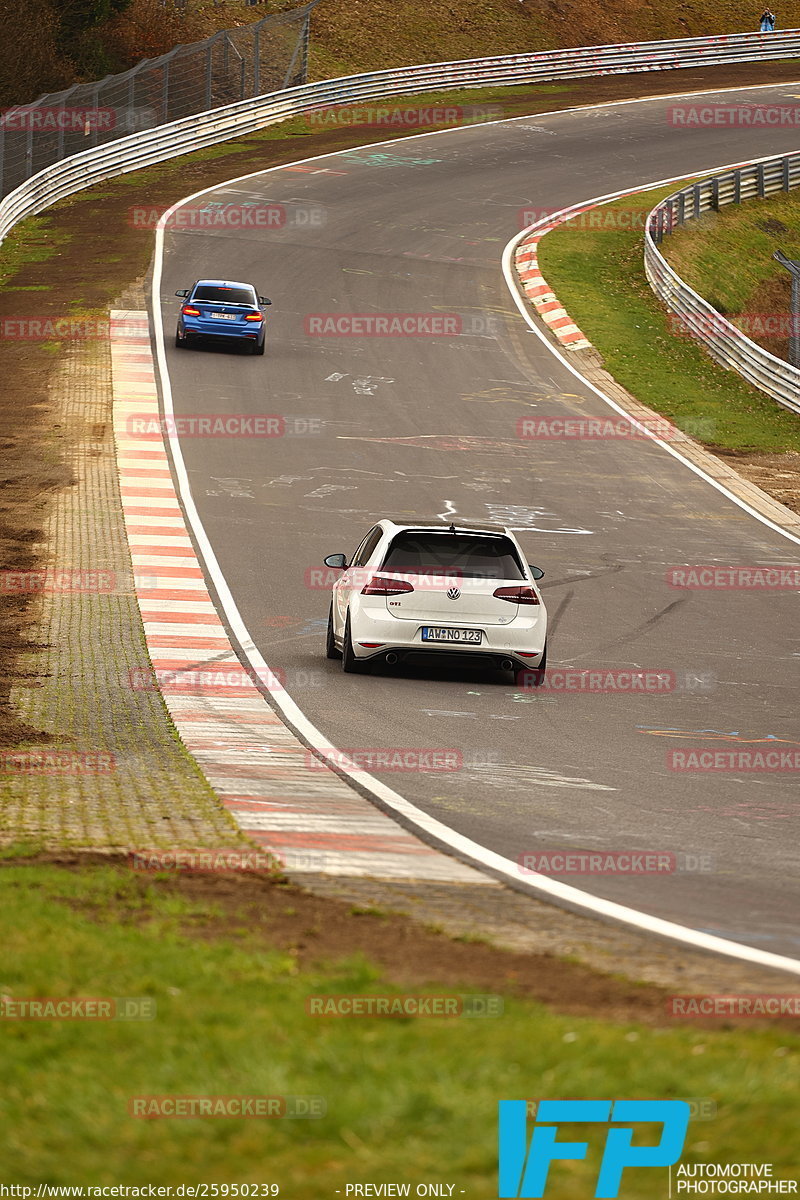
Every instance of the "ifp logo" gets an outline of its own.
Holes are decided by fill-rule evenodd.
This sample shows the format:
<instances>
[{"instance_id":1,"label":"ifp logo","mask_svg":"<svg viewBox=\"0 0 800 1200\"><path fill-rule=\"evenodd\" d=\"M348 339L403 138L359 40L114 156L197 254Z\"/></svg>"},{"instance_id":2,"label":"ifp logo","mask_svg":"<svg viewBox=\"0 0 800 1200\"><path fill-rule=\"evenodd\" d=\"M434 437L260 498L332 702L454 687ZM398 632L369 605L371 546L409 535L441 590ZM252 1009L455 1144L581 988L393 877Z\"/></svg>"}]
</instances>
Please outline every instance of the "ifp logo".
<instances>
[{"instance_id":1,"label":"ifp logo","mask_svg":"<svg viewBox=\"0 0 800 1200\"><path fill-rule=\"evenodd\" d=\"M565 1123L600 1123L615 1126L606 1132L605 1145L594 1196L598 1198L614 1198L618 1196L624 1170L628 1167L668 1167L680 1158L690 1118L690 1104L681 1100L652 1101L620 1100L552 1100L538 1102L530 1148L527 1141L527 1102L523 1100L499 1101L499 1179L498 1196L503 1200L525 1200L544 1197L551 1162L586 1158L588 1141L556 1141L559 1124ZM633 1145L633 1123L658 1123L662 1126L660 1139L655 1145Z\"/></svg>"}]
</instances>

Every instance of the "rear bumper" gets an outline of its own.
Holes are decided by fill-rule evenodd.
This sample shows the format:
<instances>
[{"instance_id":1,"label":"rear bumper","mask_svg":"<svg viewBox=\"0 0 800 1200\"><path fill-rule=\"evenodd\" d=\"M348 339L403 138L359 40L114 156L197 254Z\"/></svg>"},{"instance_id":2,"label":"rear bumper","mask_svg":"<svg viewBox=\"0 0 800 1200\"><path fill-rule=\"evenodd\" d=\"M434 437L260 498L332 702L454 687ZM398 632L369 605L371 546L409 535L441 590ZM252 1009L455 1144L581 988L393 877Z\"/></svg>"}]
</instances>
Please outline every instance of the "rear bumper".
<instances>
[{"instance_id":1,"label":"rear bumper","mask_svg":"<svg viewBox=\"0 0 800 1200\"><path fill-rule=\"evenodd\" d=\"M257 327L234 329L221 323L201 322L191 323L185 322L178 325L178 335L185 340L187 337L235 343L242 343L263 342L265 335L265 329L263 325Z\"/></svg>"},{"instance_id":2,"label":"rear bumper","mask_svg":"<svg viewBox=\"0 0 800 1200\"><path fill-rule=\"evenodd\" d=\"M356 657L361 661L386 662L388 657L390 664L399 663L408 663L441 662L456 666L482 665L488 668L502 669L518 671L533 671L538 669L545 651L532 658L521 658L510 652L503 652L484 649L475 649L463 651L423 646L411 647L407 646L385 647L379 650L363 651L358 646L354 646Z\"/></svg>"},{"instance_id":3,"label":"rear bumper","mask_svg":"<svg viewBox=\"0 0 800 1200\"><path fill-rule=\"evenodd\" d=\"M481 628L483 636L480 643L422 642L421 637L422 624L434 624L395 618L376 609L364 609L351 617L351 635L355 657L363 661L385 659L387 654L396 655L398 661L407 659L444 658L454 661L466 659L497 664L509 661L515 669L536 669L541 662L545 650L547 627L546 611L543 605L534 617L519 617L507 625L482 625L478 622L467 628ZM361 643L372 643L376 645L365 646Z\"/></svg>"}]
</instances>

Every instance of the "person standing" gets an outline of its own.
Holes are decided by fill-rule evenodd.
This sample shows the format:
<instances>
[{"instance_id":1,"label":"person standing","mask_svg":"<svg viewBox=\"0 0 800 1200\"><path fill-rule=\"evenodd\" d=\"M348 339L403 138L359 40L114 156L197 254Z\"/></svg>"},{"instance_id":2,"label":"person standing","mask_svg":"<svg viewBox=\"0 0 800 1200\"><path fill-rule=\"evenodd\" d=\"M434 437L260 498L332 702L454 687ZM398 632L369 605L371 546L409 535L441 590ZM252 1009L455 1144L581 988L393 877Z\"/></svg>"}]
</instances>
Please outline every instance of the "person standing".
<instances>
[{"instance_id":1,"label":"person standing","mask_svg":"<svg viewBox=\"0 0 800 1200\"><path fill-rule=\"evenodd\" d=\"M760 18L760 32L772 32L775 30L776 18L769 8L765 8Z\"/></svg>"}]
</instances>

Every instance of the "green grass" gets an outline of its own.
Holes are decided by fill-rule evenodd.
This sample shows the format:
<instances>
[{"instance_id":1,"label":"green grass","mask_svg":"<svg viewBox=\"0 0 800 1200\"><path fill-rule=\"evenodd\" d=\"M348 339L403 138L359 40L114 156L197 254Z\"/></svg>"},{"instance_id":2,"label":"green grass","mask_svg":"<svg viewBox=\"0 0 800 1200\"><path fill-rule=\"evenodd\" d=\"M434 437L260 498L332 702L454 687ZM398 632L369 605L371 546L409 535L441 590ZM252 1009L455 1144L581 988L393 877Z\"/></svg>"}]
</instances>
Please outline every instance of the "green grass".
<instances>
[{"instance_id":1,"label":"green grass","mask_svg":"<svg viewBox=\"0 0 800 1200\"><path fill-rule=\"evenodd\" d=\"M214 915L214 909L151 885L140 895L140 879L114 867L71 873L58 868L9 866L0 871L4 932L0 992L18 998L36 996L153 997L158 1015L148 1022L3 1021L3 1087L0 1093L0 1153L6 1177L17 1183L278 1182L283 1195L312 1200L360 1180L446 1180L480 1198L496 1195L496 1107L498 1099L583 1096L710 1098L719 1106L716 1119L691 1124L684 1160L774 1161L779 1175L795 1166L800 1038L776 1026L734 1030L652 1029L558 1015L525 1000L506 997L504 1016L494 1019L320 1019L305 1014L310 994L390 991L370 964L358 958L301 971L291 953L265 949L252 930L237 928L221 936L192 937L186 930ZM328 1115L318 1120L195 1119L146 1121L127 1116L129 1096L171 1094L324 1096ZM593 1162L555 1169L547 1196L559 1200L590 1194ZM653 1198L655 1175L642 1171L626 1178L626 1200Z\"/></svg>"},{"instance_id":2,"label":"green grass","mask_svg":"<svg viewBox=\"0 0 800 1200\"><path fill-rule=\"evenodd\" d=\"M729 450L775 452L800 449L800 425L796 417L730 372L716 365L698 345L673 333L670 317L654 296L643 274L642 227L632 230L616 228L562 227L547 235L539 245L540 268L567 311L602 354L608 371L632 394L702 442ZM674 185L624 198L600 210L604 220L614 220L613 214L633 209L646 211L680 185Z\"/></svg>"},{"instance_id":3,"label":"green grass","mask_svg":"<svg viewBox=\"0 0 800 1200\"><path fill-rule=\"evenodd\" d=\"M789 258L800 259L800 196L795 192L723 207L718 213L709 213L696 220L691 220L664 241L663 250L668 260L687 282L724 315L760 311L752 303L766 283L777 282L785 285L788 300L790 278L787 271L772 256L779 249Z\"/></svg>"}]
</instances>

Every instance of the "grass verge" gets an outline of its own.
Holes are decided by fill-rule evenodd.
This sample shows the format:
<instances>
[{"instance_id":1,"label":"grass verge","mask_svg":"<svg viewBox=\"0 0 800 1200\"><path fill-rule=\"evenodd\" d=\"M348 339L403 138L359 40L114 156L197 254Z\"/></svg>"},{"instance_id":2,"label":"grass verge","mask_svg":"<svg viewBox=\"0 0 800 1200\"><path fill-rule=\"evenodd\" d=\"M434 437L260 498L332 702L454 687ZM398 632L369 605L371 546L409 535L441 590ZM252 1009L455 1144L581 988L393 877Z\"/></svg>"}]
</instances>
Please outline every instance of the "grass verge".
<instances>
[{"instance_id":1,"label":"grass verge","mask_svg":"<svg viewBox=\"0 0 800 1200\"><path fill-rule=\"evenodd\" d=\"M787 269L774 260L774 251L779 250L792 259L800 259L800 197L796 192L724 207L719 213L710 213L687 223L664 241L663 252L674 269L716 309L735 323L749 337L773 354L788 359L788 323L791 310L791 279Z\"/></svg>"},{"instance_id":2,"label":"grass verge","mask_svg":"<svg viewBox=\"0 0 800 1200\"><path fill-rule=\"evenodd\" d=\"M797 1029L768 1025L751 1028L668 1027L661 1006L648 1012L642 988L642 1020L607 1020L561 1012L536 1000L536 975L521 979L515 957L495 950L479 981L447 959L447 940L415 931L407 966L379 966L352 944L346 954L317 949L321 927L303 928L311 919L303 894L270 881L232 881L233 901L218 876L201 892L191 879L142 878L115 866L86 869L9 865L0 869L5 931L0 993L12 997L148 997L156 1001L156 1018L142 1021L2 1020L5 1083L0 1098L0 1140L7 1177L18 1183L86 1184L212 1182L278 1183L282 1195L314 1200L360 1180L444 1181L472 1196L496 1194L496 1107L498 1099L546 1096L678 1097L713 1101L716 1116L691 1123L684 1161L773 1161L779 1177L793 1168L800 1040ZM504 1015L492 1018L318 1018L307 1013L307 999L318 994L461 995L479 992L503 995ZM322 1096L328 1111L318 1119L138 1119L127 1115L131 1096ZM592 1194L597 1145L586 1163L557 1164L547 1194L559 1200ZM395 917L332 912L332 901L324 902L334 929L379 927L376 938L389 937ZM657 1177L650 1170L627 1173L624 1194L632 1200L652 1198ZM481 948L455 947L465 962ZM584 985L576 977L571 984L574 996Z\"/></svg>"},{"instance_id":3,"label":"grass verge","mask_svg":"<svg viewBox=\"0 0 800 1200\"><path fill-rule=\"evenodd\" d=\"M642 192L598 209L599 228L587 220L558 228L541 240L538 259L544 275L568 312L602 354L608 371L631 393L707 446L727 451L773 453L800 451L800 424L792 414L730 372L715 364L695 342L675 334L670 316L655 297L646 280L642 260L642 232L644 215L663 197L677 190L678 185Z\"/></svg>"}]
</instances>

